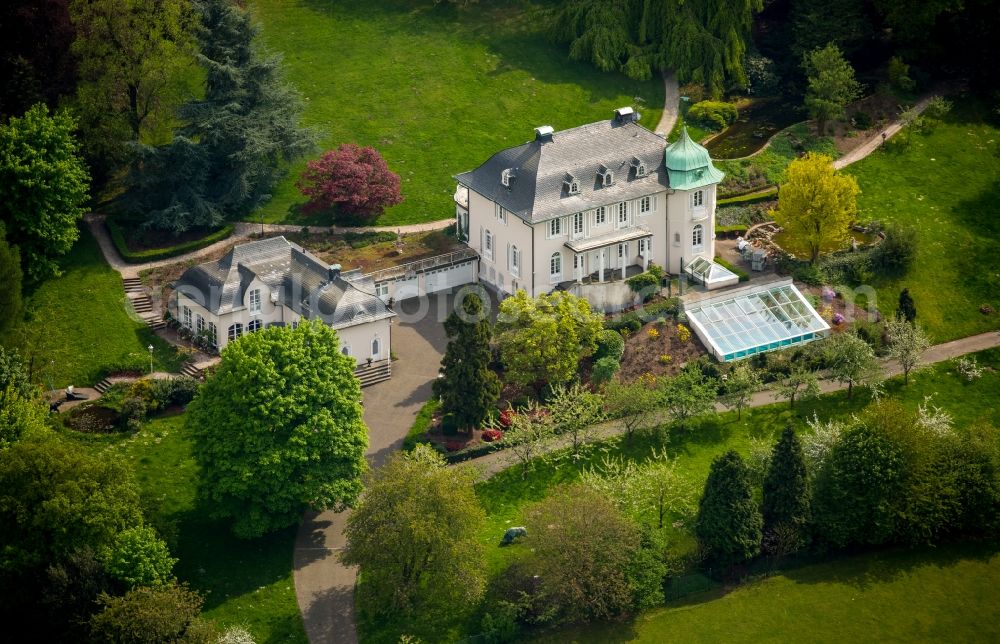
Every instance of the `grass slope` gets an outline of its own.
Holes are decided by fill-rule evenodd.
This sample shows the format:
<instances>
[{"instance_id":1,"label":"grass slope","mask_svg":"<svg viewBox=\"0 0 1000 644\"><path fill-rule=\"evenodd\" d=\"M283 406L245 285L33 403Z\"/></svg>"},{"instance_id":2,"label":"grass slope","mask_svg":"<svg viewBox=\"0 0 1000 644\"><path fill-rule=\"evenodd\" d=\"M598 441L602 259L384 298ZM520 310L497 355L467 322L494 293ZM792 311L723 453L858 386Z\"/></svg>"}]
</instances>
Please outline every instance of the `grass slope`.
<instances>
[{"instance_id":1,"label":"grass slope","mask_svg":"<svg viewBox=\"0 0 1000 644\"><path fill-rule=\"evenodd\" d=\"M675 460L678 468L700 494L713 459L731 448L748 456L752 439L763 439L772 444L788 423L798 431L808 431L807 419L847 418L863 409L871 399L862 391L849 400L843 391L790 407L784 402L746 411L738 421L734 412L705 416L688 431L672 431L651 435L637 435L632 441L614 440L598 444L582 466L597 464L608 455L641 461L650 457L651 449L664 450ZM523 525L523 511L528 504L543 499L553 486L578 480L582 468L569 461L541 460L527 477L522 479L520 466L511 467L477 486L477 494L487 514L487 523L479 537L487 552L487 571L492 580L500 578L506 568L527 554L523 543L501 549L498 544L507 527ZM887 382L886 393L912 411L930 395L933 404L949 411L958 430L978 420L1000 425L1000 408L996 404L1000 381L1000 348L976 354L980 365L990 367L981 378L969 383L959 376L951 363L940 363L914 374L906 387L899 376ZM389 644L398 640L400 633L411 634L425 641L453 641L478 634L484 608L480 606L439 614L389 620L362 613L358 617L362 641ZM693 550L697 545L687 529L671 525L686 518L673 515L663 530L671 551L676 556ZM577 641L605 641L610 634L629 627L619 624L612 627L597 626L569 632ZM817 574L850 576L852 564L848 559L841 570L840 562L824 563L825 571ZM805 629L823 619L841 619L840 609L818 616L802 616L801 628ZM882 639L894 637L897 627L902 635L906 630L899 622L886 624ZM971 582L964 590L972 595L982 595L982 587ZM980 601L996 603L1000 597L995 589ZM922 555L902 553L902 557L920 561ZM998 575L999 559L990 564L993 575ZM825 599L839 602L838 590ZM653 631L649 637L662 639L662 631ZM798 613L788 613L783 619L798 619ZM948 583L956 583L962 575L954 575ZM825 600L823 595L802 602ZM565 641L562 633L553 641ZM886 589L891 596L898 590ZM492 605L489 596L483 604ZM643 616L634 628L641 627ZM711 632L717 641L719 633Z\"/></svg>"},{"instance_id":2,"label":"grass slope","mask_svg":"<svg viewBox=\"0 0 1000 644\"><path fill-rule=\"evenodd\" d=\"M233 537L226 523L212 520L196 502L198 469L191 453L191 444L184 430L184 416L180 414L152 420L133 436L85 436L73 433L71 437L86 448L97 451L110 450L133 465L140 485L147 516L168 541L173 555L179 559L175 572L178 578L205 596L204 615L221 627L242 625L253 634L256 642L307 642L296 600L292 575L292 553L296 531L292 529L262 539L246 541Z\"/></svg>"},{"instance_id":3,"label":"grass slope","mask_svg":"<svg viewBox=\"0 0 1000 644\"><path fill-rule=\"evenodd\" d=\"M994 547L974 544L960 544L931 549L869 553L796 569L736 589L726 595L720 590L688 598L682 603L646 613L630 624L598 625L575 629L541 641L586 642L755 642L942 641L996 641L1000 636L1000 625L995 618L997 590L1000 585L1000 555Z\"/></svg>"},{"instance_id":4,"label":"grass slope","mask_svg":"<svg viewBox=\"0 0 1000 644\"><path fill-rule=\"evenodd\" d=\"M33 360L36 379L46 387L60 388L70 384L89 387L98 381L101 368L115 364L133 363L147 370L149 362L148 344L154 345L154 367L160 370L179 371L181 361L174 348L151 332L145 324L131 317L127 311L121 277L106 264L96 242L88 229L84 228L78 241L61 263L62 276L43 282L26 300L26 320L18 322L3 339L4 346L18 348L27 358Z\"/></svg>"},{"instance_id":5,"label":"grass slope","mask_svg":"<svg viewBox=\"0 0 1000 644\"><path fill-rule=\"evenodd\" d=\"M665 93L661 78L639 83L618 74L603 73L588 64L569 61L566 47L549 42L542 31L543 8L531 1L484 0L462 10L449 3L396 0L364 4L347 0L255 0L249 5L262 27L263 40L271 50L283 54L288 77L306 98L305 123L320 130L320 151L348 142L374 146L387 160L390 168L401 176L404 202L388 211L377 223L392 226L454 217L452 175L477 167L496 151L531 140L533 127L548 124L559 130L611 117L614 107L637 104L644 124L651 128L658 122ZM305 221L288 208L304 201L294 185L305 164L295 164L263 210L265 221L291 223Z\"/></svg>"},{"instance_id":6,"label":"grass slope","mask_svg":"<svg viewBox=\"0 0 1000 644\"><path fill-rule=\"evenodd\" d=\"M897 223L913 227L917 231L919 244L913 269L904 278L881 281L875 286L882 311L895 311L899 290L908 286L916 303L919 323L923 325L936 343L1000 328L1000 315L983 316L978 310L985 303L1000 311L1000 266L995 258L1000 238L1000 220L995 213L1000 200L1000 129L984 123L975 103L967 106L928 133L913 134L909 146L899 151L880 151L844 170L857 178L862 191L858 204L861 219Z\"/></svg>"}]
</instances>

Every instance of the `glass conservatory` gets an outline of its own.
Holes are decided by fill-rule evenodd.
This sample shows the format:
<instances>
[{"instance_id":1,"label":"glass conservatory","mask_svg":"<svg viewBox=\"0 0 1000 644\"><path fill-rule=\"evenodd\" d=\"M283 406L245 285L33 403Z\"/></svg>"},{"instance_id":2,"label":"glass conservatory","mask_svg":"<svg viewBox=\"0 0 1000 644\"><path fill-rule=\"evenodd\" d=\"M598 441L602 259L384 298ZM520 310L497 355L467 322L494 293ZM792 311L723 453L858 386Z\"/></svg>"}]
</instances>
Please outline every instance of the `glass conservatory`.
<instances>
[{"instance_id":1,"label":"glass conservatory","mask_svg":"<svg viewBox=\"0 0 1000 644\"><path fill-rule=\"evenodd\" d=\"M830 328L790 280L744 289L709 299L704 299L685 305L685 312L690 324L709 351L720 361L738 360L759 353L801 344L827 335Z\"/></svg>"}]
</instances>

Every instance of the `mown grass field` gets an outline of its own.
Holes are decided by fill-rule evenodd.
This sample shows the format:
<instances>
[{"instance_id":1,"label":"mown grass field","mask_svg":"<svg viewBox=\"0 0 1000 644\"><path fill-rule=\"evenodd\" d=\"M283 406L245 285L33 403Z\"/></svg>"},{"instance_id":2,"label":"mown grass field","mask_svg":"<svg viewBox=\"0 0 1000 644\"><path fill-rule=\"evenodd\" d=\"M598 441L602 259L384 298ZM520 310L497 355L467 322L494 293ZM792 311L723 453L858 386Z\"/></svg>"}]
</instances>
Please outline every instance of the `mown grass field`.
<instances>
[{"instance_id":1,"label":"mown grass field","mask_svg":"<svg viewBox=\"0 0 1000 644\"><path fill-rule=\"evenodd\" d=\"M789 407L787 401L751 410L738 420L733 412L702 417L689 431L674 430L600 443L580 466L564 461L543 460L523 479L519 467L511 467L477 486L477 494L487 514L487 522L479 537L487 553L488 576L496 580L509 565L527 555L524 545L497 547L506 528L523 524L523 511L529 503L543 499L555 485L578 481L581 469L599 463L603 457L620 455L640 462L650 457L652 448L666 451L699 496L713 459L731 448L748 456L753 438L773 443L788 423L798 431L808 431L807 421L815 416L821 420L850 417L870 403L870 397L860 390L850 400L843 391ZM977 353L978 364L992 368L971 383L958 376L951 362L937 364L912 376L907 387L898 376L887 383L887 394L912 411L930 395L932 403L951 413L957 430L978 421L1000 424L1000 408L995 404L1000 387L1000 349ZM365 642L394 643L402 631L429 641L451 640L478 634L483 608L470 607L445 614L394 622L360 617L359 628ZM614 632L641 637L646 614L631 625L598 626L553 635L551 641L604 641ZM663 530L671 553L681 555L692 550L696 545L688 530L671 524L687 517L672 516ZM854 563L849 559L822 564L816 575L836 578L853 576L852 567L868 565L863 561L876 562L881 555L873 554ZM836 606L846 592L836 584L825 594L802 596L802 606L816 612L827 601ZM824 619L836 623L850 607L838 607L820 615L804 615L798 627L805 631ZM906 639L906 633L919 637L899 621L886 623L879 639ZM961 591L980 598L979 611L989 602L1000 601L996 588L984 598L978 581L972 581ZM928 554L927 580L935 569L933 551L916 551L899 555L915 566ZM875 591L871 599L876 602L881 592L903 604L911 585ZM778 585L765 601L775 602L777 612L788 593L788 585ZM993 576L1000 575L1000 557L993 557L987 567ZM760 639L776 638L789 641L778 628L769 633L760 633ZM649 632L652 641L669 631L655 625ZM962 582L961 573L942 577L942 584ZM672 602L663 614L671 616L682 609ZM706 637L718 641L721 632L705 630ZM708 596L690 601L694 606L715 598ZM795 622L798 613L790 612L781 618ZM937 613L930 611L925 619L933 621ZM803 570L787 574L812 574Z\"/></svg>"},{"instance_id":2,"label":"mown grass field","mask_svg":"<svg viewBox=\"0 0 1000 644\"><path fill-rule=\"evenodd\" d=\"M211 519L196 500L198 469L191 452L191 443L185 432L183 414L154 418L134 435L93 436L70 433L71 437L84 448L96 451L108 450L133 466L140 486L146 515L168 542L173 556L179 559L175 572L179 580L187 583L205 597L204 616L223 628L240 624L248 629L258 643L307 642L296 600L292 575L292 554L296 530L292 528L261 539L246 541L235 538L226 523Z\"/></svg>"},{"instance_id":3,"label":"mown grass field","mask_svg":"<svg viewBox=\"0 0 1000 644\"><path fill-rule=\"evenodd\" d=\"M26 319L15 324L2 340L5 347L19 349L26 360L33 362L35 380L47 388L61 388L68 385L91 386L98 381L102 368L112 365L134 364L144 371L149 368L149 344L154 346L154 369L177 372L182 362L175 349L155 335L145 324L130 316L127 310L121 276L105 262L98 245L85 226L78 241L60 263L63 275L43 282L25 298Z\"/></svg>"},{"instance_id":4,"label":"mown grass field","mask_svg":"<svg viewBox=\"0 0 1000 644\"><path fill-rule=\"evenodd\" d=\"M566 631L538 640L546 642L830 642L990 642L1000 637L1000 623L997 619L997 589L1000 585L1000 553L994 544L955 544L932 549L900 550L863 554L794 569L730 591L714 590L644 614L630 624L598 625Z\"/></svg>"},{"instance_id":5,"label":"mown grass field","mask_svg":"<svg viewBox=\"0 0 1000 644\"><path fill-rule=\"evenodd\" d=\"M957 98L955 112L929 132L913 133L906 148L881 150L843 170L857 179L862 192L858 202L861 219L895 223L916 229L918 240L916 259L908 274L898 279L877 278L875 285L880 310L894 312L900 290L908 286L917 306L918 320L936 343L1000 328L1000 313L984 315L979 310L985 304L1000 312L1000 264L996 258L1000 237L1000 217L996 216L1000 198L1000 128L986 122L985 105Z\"/></svg>"},{"instance_id":6,"label":"mown grass field","mask_svg":"<svg viewBox=\"0 0 1000 644\"><path fill-rule=\"evenodd\" d=\"M614 107L637 105L645 125L655 127L662 110L664 91L660 77L643 83L596 70L592 65L568 60L567 47L550 42L542 30L547 3L524 0L484 0L461 9L448 2L393 0L364 4L347 0L254 0L249 6L262 28L262 37L269 50L282 54L288 78L305 96L305 123L319 129L321 145L314 156L347 141L375 147L401 177L405 202L387 211L378 224L397 225L453 218L453 175L476 167L496 151L532 139L534 126L549 124L558 130L612 117ZM305 220L289 208L305 201L294 186L306 162L295 163L262 212L268 222L298 223Z\"/></svg>"}]
</instances>

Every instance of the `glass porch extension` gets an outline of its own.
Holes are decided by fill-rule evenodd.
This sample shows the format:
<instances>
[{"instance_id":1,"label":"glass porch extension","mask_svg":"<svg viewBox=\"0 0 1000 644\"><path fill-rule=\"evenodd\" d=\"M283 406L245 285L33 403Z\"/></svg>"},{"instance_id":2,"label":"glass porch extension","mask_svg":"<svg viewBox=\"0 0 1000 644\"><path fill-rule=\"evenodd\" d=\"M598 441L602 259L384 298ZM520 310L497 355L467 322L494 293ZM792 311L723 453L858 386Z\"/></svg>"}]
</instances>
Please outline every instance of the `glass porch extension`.
<instances>
[{"instance_id":1,"label":"glass porch extension","mask_svg":"<svg viewBox=\"0 0 1000 644\"><path fill-rule=\"evenodd\" d=\"M789 281L751 288L710 299L693 302L684 310L692 327L712 354L720 361L734 361L764 352L804 343L827 335L830 328L794 285Z\"/></svg>"}]
</instances>

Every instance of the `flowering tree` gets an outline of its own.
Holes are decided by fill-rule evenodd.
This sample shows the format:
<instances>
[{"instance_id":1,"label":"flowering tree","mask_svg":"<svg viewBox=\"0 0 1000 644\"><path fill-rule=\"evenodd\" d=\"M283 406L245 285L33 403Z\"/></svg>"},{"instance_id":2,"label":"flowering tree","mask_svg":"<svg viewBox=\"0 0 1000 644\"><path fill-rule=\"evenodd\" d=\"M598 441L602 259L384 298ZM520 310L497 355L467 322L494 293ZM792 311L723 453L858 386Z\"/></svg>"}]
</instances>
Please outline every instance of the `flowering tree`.
<instances>
[{"instance_id":1,"label":"flowering tree","mask_svg":"<svg viewBox=\"0 0 1000 644\"><path fill-rule=\"evenodd\" d=\"M385 161L373 147L361 147L355 144L342 144L337 149L325 152L319 159L308 163L296 187L309 199L303 210L307 212L316 212L336 207L338 212L351 218L374 220L383 213L386 208L402 202L399 176L391 171Z\"/></svg>"}]
</instances>

